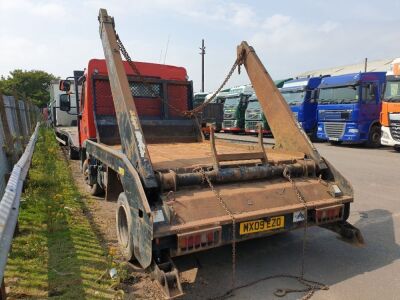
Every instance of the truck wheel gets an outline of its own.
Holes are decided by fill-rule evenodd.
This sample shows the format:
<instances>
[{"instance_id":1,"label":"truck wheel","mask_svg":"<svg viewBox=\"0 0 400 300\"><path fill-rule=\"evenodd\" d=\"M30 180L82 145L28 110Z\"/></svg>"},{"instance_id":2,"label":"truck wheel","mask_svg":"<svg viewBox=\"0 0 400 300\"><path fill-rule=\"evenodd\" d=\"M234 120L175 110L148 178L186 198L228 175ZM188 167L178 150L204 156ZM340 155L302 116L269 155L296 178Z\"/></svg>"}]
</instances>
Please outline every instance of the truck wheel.
<instances>
[{"instance_id":1,"label":"truck wheel","mask_svg":"<svg viewBox=\"0 0 400 300\"><path fill-rule=\"evenodd\" d=\"M400 152L400 145L396 145L398 146L394 146L394 150L398 152Z\"/></svg>"},{"instance_id":2,"label":"truck wheel","mask_svg":"<svg viewBox=\"0 0 400 300\"><path fill-rule=\"evenodd\" d=\"M369 133L368 140L366 143L366 146L372 148L377 148L381 146L380 140L381 138L381 130L380 126L376 126L376 125L371 128Z\"/></svg>"},{"instance_id":3,"label":"truck wheel","mask_svg":"<svg viewBox=\"0 0 400 300\"><path fill-rule=\"evenodd\" d=\"M116 219L117 235L119 244L123 255L127 261L132 261L135 259L134 254L134 248L132 230L132 221L131 210L125 193L123 192L119 194L117 204Z\"/></svg>"},{"instance_id":4,"label":"truck wheel","mask_svg":"<svg viewBox=\"0 0 400 300\"><path fill-rule=\"evenodd\" d=\"M323 141L319 139L318 140L317 133L317 126L315 126L312 130L309 135L311 142L316 142L314 143L321 142Z\"/></svg>"},{"instance_id":5,"label":"truck wheel","mask_svg":"<svg viewBox=\"0 0 400 300\"><path fill-rule=\"evenodd\" d=\"M104 192L104 191L98 183L96 183L92 185L90 184L89 175L89 167L88 160L85 160L82 167L83 171L84 179L89 188L90 194L94 196L99 196L105 193Z\"/></svg>"},{"instance_id":6,"label":"truck wheel","mask_svg":"<svg viewBox=\"0 0 400 300\"><path fill-rule=\"evenodd\" d=\"M4 300L7 299L6 290L4 281L4 277L1 282L0 291L0 300Z\"/></svg>"},{"instance_id":7,"label":"truck wheel","mask_svg":"<svg viewBox=\"0 0 400 300\"><path fill-rule=\"evenodd\" d=\"M70 146L68 146L69 152L68 151L69 159L74 160L80 159L79 158L79 151L76 150Z\"/></svg>"}]
</instances>

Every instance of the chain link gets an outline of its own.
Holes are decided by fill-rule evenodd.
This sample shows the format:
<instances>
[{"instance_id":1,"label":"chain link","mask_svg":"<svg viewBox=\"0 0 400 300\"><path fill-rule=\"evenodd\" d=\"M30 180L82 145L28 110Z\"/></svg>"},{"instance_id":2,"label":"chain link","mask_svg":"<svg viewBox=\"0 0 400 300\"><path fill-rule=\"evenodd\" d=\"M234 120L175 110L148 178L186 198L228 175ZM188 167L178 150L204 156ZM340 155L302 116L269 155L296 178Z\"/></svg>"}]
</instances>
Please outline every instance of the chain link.
<instances>
[{"instance_id":1,"label":"chain link","mask_svg":"<svg viewBox=\"0 0 400 300\"><path fill-rule=\"evenodd\" d=\"M305 220L303 232L303 240L302 251L301 272L301 278L305 277L304 276L305 270L305 259L306 245L307 239L308 219L308 209L307 204L305 200L301 194L295 183L291 177L290 172L286 167L283 172L283 176L291 183L292 188L295 192L298 200L303 205L304 211L304 220Z\"/></svg>"},{"instance_id":2,"label":"chain link","mask_svg":"<svg viewBox=\"0 0 400 300\"><path fill-rule=\"evenodd\" d=\"M222 207L230 217L232 222L232 288L223 295L212 299L224 299L232 295L234 291L253 285L262 281L279 278L286 278L295 279L306 287L302 289L277 289L274 293L275 296L282 297L289 293L301 292L306 293L300 300L310 299L317 290L329 290L328 286L322 283L316 281L312 281L304 278L305 268L305 260L308 224L308 209L307 204L292 178L288 169L284 170L283 175L291 184L295 192L299 202L303 204L305 220L304 226L303 237L301 265L301 269L300 276L282 274L267 276L255 281L236 287L236 222L234 214L223 200L220 194L214 187L210 179L202 167L197 170L202 176L203 182L207 183ZM182 116L187 117L193 117L203 109L207 105L213 101L229 80L235 70L240 64L242 58L237 58L233 64L230 70L218 89L214 92L210 98L194 109L183 111L175 107L160 97L160 100ZM119 37L116 33L117 42L119 49L131 68L138 77L140 81L144 83L155 96L158 97L152 86L142 75L134 63Z\"/></svg>"},{"instance_id":3,"label":"chain link","mask_svg":"<svg viewBox=\"0 0 400 300\"><path fill-rule=\"evenodd\" d=\"M203 179L203 182L207 182L207 183L219 202L222 208L224 209L231 219L232 223L232 280L231 285L232 283L232 289L235 289L236 281L236 222L234 214L223 200L221 196L217 190L214 187L210 179L206 173L205 172L203 168L198 168L200 169L194 170L200 173Z\"/></svg>"},{"instance_id":4,"label":"chain link","mask_svg":"<svg viewBox=\"0 0 400 300\"><path fill-rule=\"evenodd\" d=\"M235 230L236 224L234 214L229 209L221 197L218 191L216 191L210 179L202 168L196 171L201 173L203 177L203 181L207 182L210 188L217 198L221 205L232 219L233 234L232 253L232 288L221 296L208 299L211 300L221 300L232 296L233 292L253 285L263 281L280 278L294 279L304 286L304 288L296 289L284 288L286 289L280 288L275 291L274 295L278 297L283 297L290 293L306 293L300 300L307 300L311 298L317 290L328 290L330 287L322 283L304 278L305 270L305 260L308 223L308 209L307 204L299 189L298 189L287 168L284 169L283 176L290 182L299 202L303 204L305 219L303 235L302 252L300 276L284 274L280 274L267 276L243 285L237 286L235 285L236 279L235 280L236 264L236 243Z\"/></svg>"},{"instance_id":5,"label":"chain link","mask_svg":"<svg viewBox=\"0 0 400 300\"><path fill-rule=\"evenodd\" d=\"M238 65L240 60L236 59L227 75L217 90L213 94L210 98L194 109L190 110L183 111L172 105L167 101L166 101L155 92L152 85L144 78L135 64L132 60L130 56L122 42L117 33L116 36L117 44L123 56L130 66L133 72L138 76L140 81L144 83L149 90L155 97L159 97L162 102L166 104L172 109L180 115L184 117L190 118L194 116L198 113L213 100L217 95L224 87L231 77L233 73Z\"/></svg>"}]
</instances>

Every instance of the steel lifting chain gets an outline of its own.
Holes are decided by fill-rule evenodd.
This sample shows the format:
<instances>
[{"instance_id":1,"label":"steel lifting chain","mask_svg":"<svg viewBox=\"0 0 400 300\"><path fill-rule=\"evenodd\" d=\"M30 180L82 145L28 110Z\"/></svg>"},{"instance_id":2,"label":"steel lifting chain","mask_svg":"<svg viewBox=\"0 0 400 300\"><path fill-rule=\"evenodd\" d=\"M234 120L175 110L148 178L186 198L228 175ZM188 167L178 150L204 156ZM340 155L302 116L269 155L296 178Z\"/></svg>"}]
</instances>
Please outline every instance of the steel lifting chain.
<instances>
[{"instance_id":1,"label":"steel lifting chain","mask_svg":"<svg viewBox=\"0 0 400 300\"><path fill-rule=\"evenodd\" d=\"M181 110L172 105L168 102L165 102L162 97L159 97L158 93L154 90L154 86L147 81L142 75L132 60L130 56L125 47L120 39L118 34L116 34L117 43L120 50L123 56L128 63L134 73L139 77L139 81L143 83L152 95L153 96L160 99L163 103L165 103L176 112L181 115L184 116L184 115Z\"/></svg>"},{"instance_id":2,"label":"steel lifting chain","mask_svg":"<svg viewBox=\"0 0 400 300\"><path fill-rule=\"evenodd\" d=\"M232 223L232 283L231 281L232 286L232 290L235 289L236 283L236 222L234 214L229 208L222 198L218 191L215 189L209 177L205 172L203 168L202 169L201 167L196 170L195 171L200 173L203 179L203 182L207 182L207 183L219 202L219 203L223 209L224 209L231 219Z\"/></svg>"},{"instance_id":3,"label":"steel lifting chain","mask_svg":"<svg viewBox=\"0 0 400 300\"><path fill-rule=\"evenodd\" d=\"M140 81L144 83L149 90L155 97L159 97L162 102L166 104L176 112L182 116L189 118L193 117L197 113L198 113L213 100L217 95L224 87L229 80L238 65L240 60L236 59L227 75L222 83L216 91L212 95L210 98L197 107L191 110L182 111L169 103L169 102L164 100L163 98L158 96L158 93L154 91L153 85L146 81L135 64L132 60L130 56L122 42L117 33L116 34L117 45L123 56L130 66L134 73L138 76Z\"/></svg>"},{"instance_id":4,"label":"steel lifting chain","mask_svg":"<svg viewBox=\"0 0 400 300\"><path fill-rule=\"evenodd\" d=\"M266 276L257 280L238 286L232 285L233 287L221 296L208 299L211 300L221 300L232 296L233 292L253 285L263 281L274 279L282 278L295 279L305 287L300 289L281 288L277 289L274 293L275 296L282 297L290 293L305 293L301 300L307 300L311 298L317 290L329 290L328 286L322 283L304 278L305 270L305 260L307 236L308 222L308 207L306 202L295 182L291 177L289 169L285 168L283 174L283 175L290 183L300 203L302 203L304 210L304 221L305 219L303 235L302 252L300 276L281 274ZM218 192L214 188L210 180L205 173L203 169L201 172L208 183L210 187L221 203L227 205L222 200ZM232 249L232 253L236 255L236 244ZM232 260L234 270L235 264L235 260Z\"/></svg>"},{"instance_id":5,"label":"steel lifting chain","mask_svg":"<svg viewBox=\"0 0 400 300\"><path fill-rule=\"evenodd\" d=\"M304 278L305 268L305 258L307 237L308 221L308 208L305 200L291 177L289 170L285 168L283 175L291 184L300 203L303 203L305 219L303 237L301 267L301 276L296 276L283 274L267 276L255 281L240 286L236 286L236 222L234 214L230 210L227 205L223 200L219 193L214 187L210 179L202 167L197 170L202 176L203 181L207 183L219 202L221 206L228 214L232 221L232 288L223 295L212 299L224 299L232 294L236 290L244 288L266 280L281 278L286 278L295 279L306 287L302 289L277 289L274 293L275 296L282 297L289 293L301 292L306 293L300 300L310 299L317 290L329 290L328 286L319 282L309 280ZM242 58L237 58L233 64L230 70L222 83L210 98L197 107L191 110L183 111L175 107L160 97L161 101L167 104L168 106L181 115L189 118L194 116L202 110L206 106L213 101L229 80L235 70L242 62ZM119 48L123 56L139 79L142 82L147 86L154 96L158 97L151 84L146 81L134 63L119 37L116 33L117 43Z\"/></svg>"}]
</instances>

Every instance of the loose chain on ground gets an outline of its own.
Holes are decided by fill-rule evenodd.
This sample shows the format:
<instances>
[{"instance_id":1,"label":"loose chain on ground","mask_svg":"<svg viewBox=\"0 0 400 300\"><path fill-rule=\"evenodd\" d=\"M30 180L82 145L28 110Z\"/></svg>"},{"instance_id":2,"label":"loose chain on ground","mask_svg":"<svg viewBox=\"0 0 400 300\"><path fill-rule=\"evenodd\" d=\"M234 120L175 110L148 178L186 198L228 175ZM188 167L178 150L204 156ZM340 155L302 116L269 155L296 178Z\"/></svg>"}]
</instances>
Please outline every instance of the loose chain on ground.
<instances>
[{"instance_id":1,"label":"loose chain on ground","mask_svg":"<svg viewBox=\"0 0 400 300\"><path fill-rule=\"evenodd\" d=\"M210 179L205 172L203 168L199 168L198 172L202 174L203 180L207 183L221 205L230 217L232 221L232 288L223 295L212 299L224 299L230 296L235 291L258 283L267 280L279 278L288 278L295 279L300 283L304 285L305 289L277 289L274 293L275 296L282 297L289 293L301 292L306 293L301 299L302 300L310 299L317 290L326 290L330 289L327 285L314 281L309 280L304 278L305 268L305 257L307 236L308 218L308 209L307 204L292 178L288 169L284 170L283 175L291 184L293 189L295 192L299 201L303 204L305 219L302 250L301 269L301 275L299 276L281 274L277 275L267 276L257 280L240 286L236 286L236 223L234 215L223 200L219 193L214 187ZM160 97L160 100L182 116L191 117L198 113L207 105L214 100L217 95L223 88L229 80L237 66L240 64L241 59L236 59L227 75L222 83L210 98L197 107L191 110L183 111L175 107ZM147 85L147 86L154 96L158 96L154 90L152 85L146 81L134 63L119 37L116 33L118 47L122 54L134 72L139 78L140 81Z\"/></svg>"},{"instance_id":2,"label":"loose chain on ground","mask_svg":"<svg viewBox=\"0 0 400 300\"><path fill-rule=\"evenodd\" d=\"M273 279L284 278L295 279L305 287L300 289L280 288L275 291L274 295L278 297L283 297L290 293L306 293L300 300L306 300L311 298L317 290L329 290L328 286L320 282L309 280L304 278L305 270L305 261L307 237L308 221L308 209L307 204L292 178L288 169L286 168L283 173L283 176L291 183L292 187L295 192L299 202L303 204L304 210L304 221L305 219L303 235L302 254L300 276L281 274L267 276L243 285L235 286L235 280L233 283L232 288L222 295L214 298L210 298L210 300L221 300L230 297L237 290L251 286L260 282ZM204 178L207 182L221 204L225 209L226 204L222 199L219 194L214 188L210 180L202 168L200 171ZM236 255L236 240L234 240L234 244L232 252ZM232 259L234 270L236 267L236 261ZM229 210L227 210L228 214L234 219L234 217Z\"/></svg>"}]
</instances>

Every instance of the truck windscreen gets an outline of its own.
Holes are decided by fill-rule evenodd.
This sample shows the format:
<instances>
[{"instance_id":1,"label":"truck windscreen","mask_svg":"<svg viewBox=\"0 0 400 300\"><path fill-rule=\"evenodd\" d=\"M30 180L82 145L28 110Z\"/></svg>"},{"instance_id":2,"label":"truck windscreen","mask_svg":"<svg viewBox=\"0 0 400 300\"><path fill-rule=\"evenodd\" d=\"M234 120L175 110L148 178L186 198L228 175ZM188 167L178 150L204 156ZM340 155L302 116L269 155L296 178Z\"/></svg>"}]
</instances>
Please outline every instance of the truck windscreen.
<instances>
[{"instance_id":1,"label":"truck windscreen","mask_svg":"<svg viewBox=\"0 0 400 300\"><path fill-rule=\"evenodd\" d=\"M358 102L358 86L344 86L346 87L342 87L328 88L320 89L318 103L321 104L339 104L354 103Z\"/></svg>"},{"instance_id":2,"label":"truck windscreen","mask_svg":"<svg viewBox=\"0 0 400 300\"><path fill-rule=\"evenodd\" d=\"M385 90L384 101L391 102L400 102L400 80L398 81L387 81Z\"/></svg>"},{"instance_id":3,"label":"truck windscreen","mask_svg":"<svg viewBox=\"0 0 400 300\"><path fill-rule=\"evenodd\" d=\"M260 108L260 104L259 104L258 100L250 100L247 107L249 109L258 109Z\"/></svg>"},{"instance_id":4,"label":"truck windscreen","mask_svg":"<svg viewBox=\"0 0 400 300\"><path fill-rule=\"evenodd\" d=\"M288 104L291 105L296 105L301 104L304 100L305 95L305 91L283 91L285 90L281 91L282 95L285 99Z\"/></svg>"},{"instance_id":5,"label":"truck windscreen","mask_svg":"<svg viewBox=\"0 0 400 300\"><path fill-rule=\"evenodd\" d=\"M202 104L204 101L206 97L206 95L194 95L193 102L193 106L196 107Z\"/></svg>"},{"instance_id":6,"label":"truck windscreen","mask_svg":"<svg viewBox=\"0 0 400 300\"><path fill-rule=\"evenodd\" d=\"M226 108L232 107L230 108L237 107L239 105L240 101L240 97L233 97L231 98L226 98L225 103L226 104L224 104Z\"/></svg>"}]
</instances>

